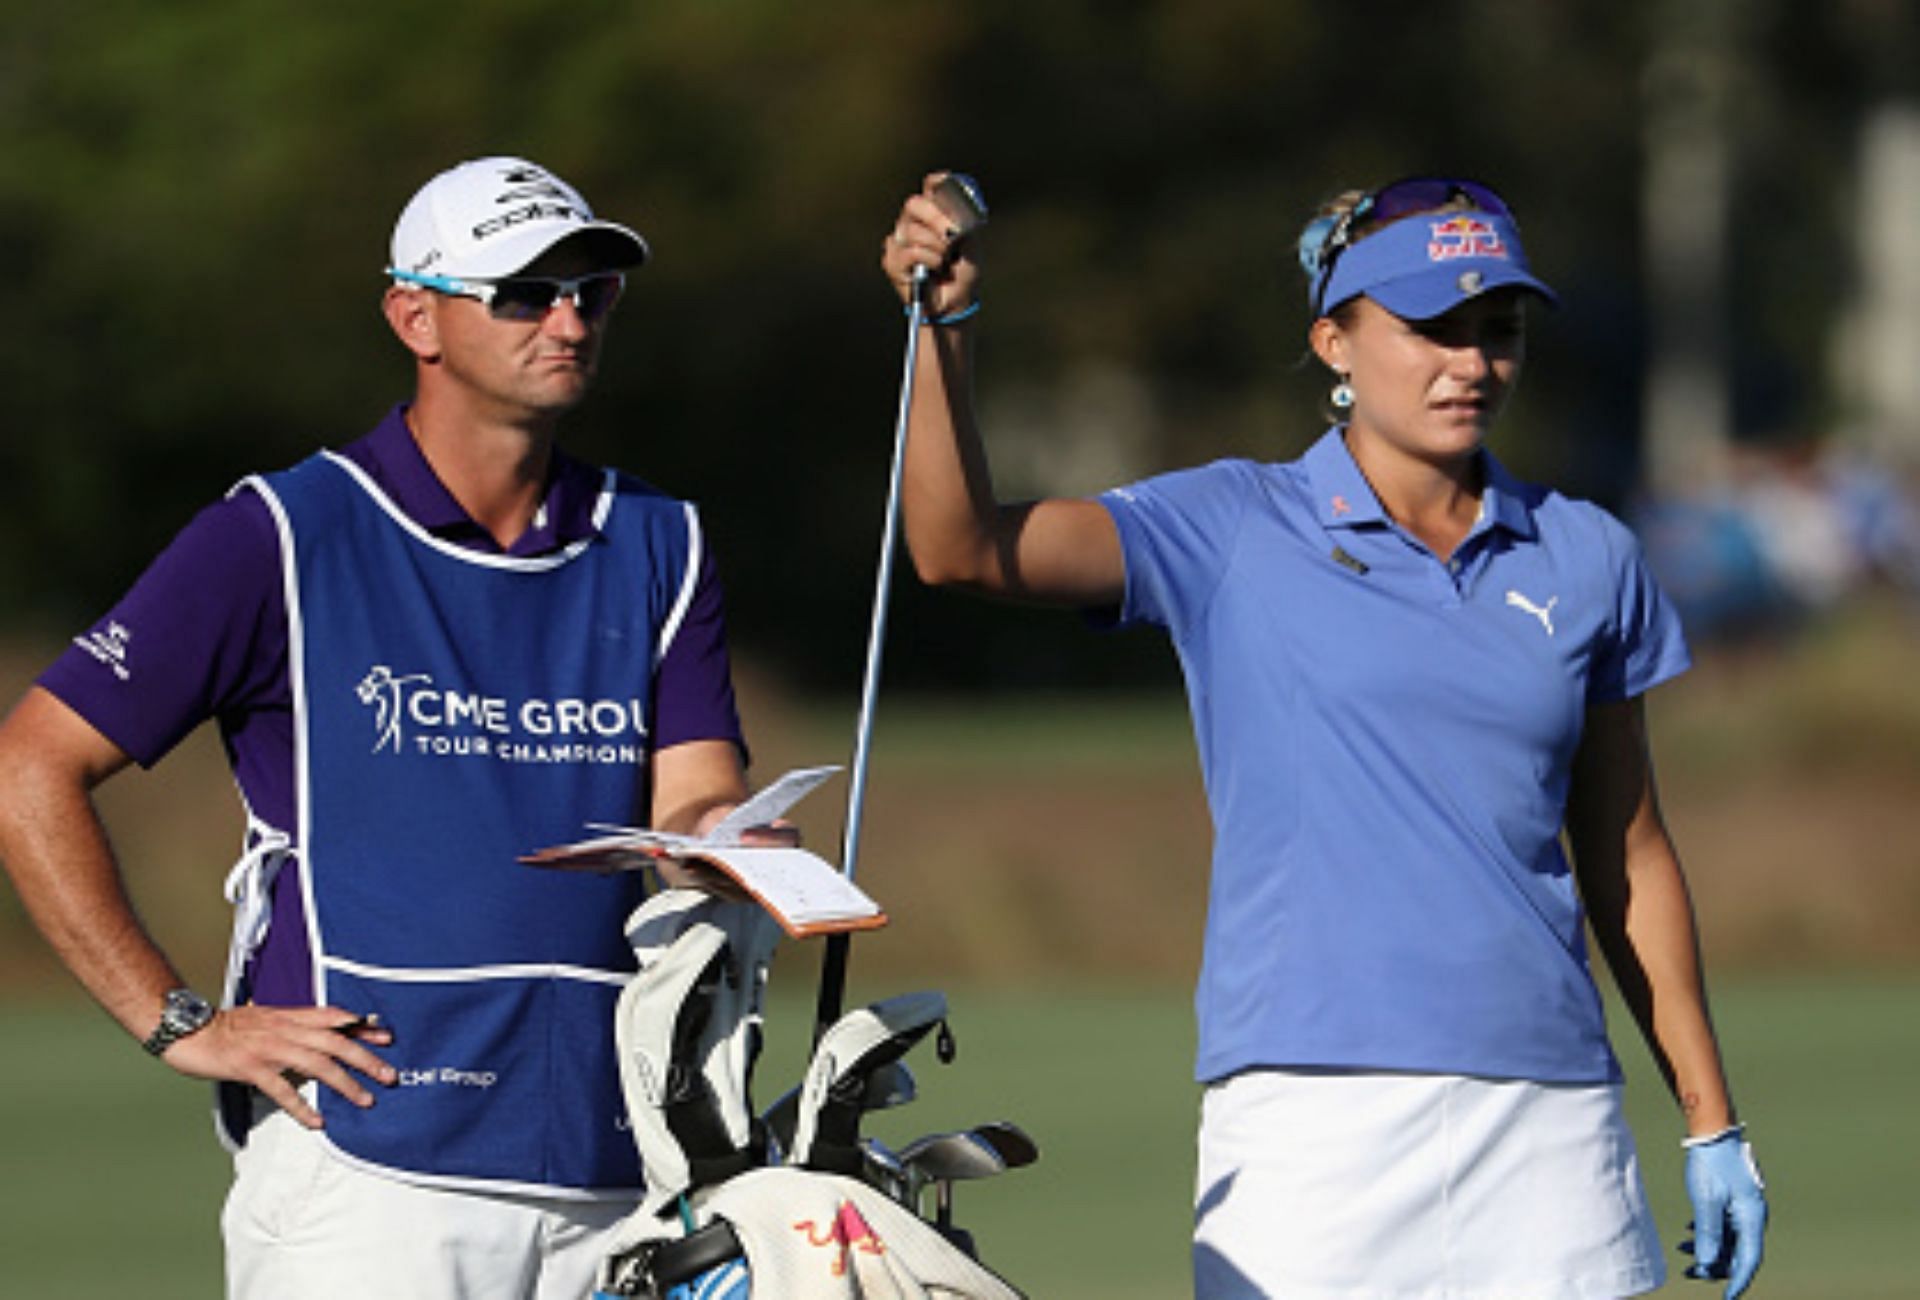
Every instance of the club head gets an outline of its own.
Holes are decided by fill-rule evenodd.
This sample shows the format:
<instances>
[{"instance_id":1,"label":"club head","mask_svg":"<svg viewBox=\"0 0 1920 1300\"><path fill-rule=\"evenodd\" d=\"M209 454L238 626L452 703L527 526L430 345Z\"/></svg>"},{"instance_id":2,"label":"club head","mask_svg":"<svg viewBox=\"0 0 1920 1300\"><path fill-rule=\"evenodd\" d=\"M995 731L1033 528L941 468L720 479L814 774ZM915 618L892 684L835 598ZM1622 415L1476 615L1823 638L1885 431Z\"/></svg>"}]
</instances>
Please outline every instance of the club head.
<instances>
[{"instance_id":1,"label":"club head","mask_svg":"<svg viewBox=\"0 0 1920 1300\"><path fill-rule=\"evenodd\" d=\"M949 173L936 185L933 195L934 200L953 224L957 235L965 236L988 222L988 209L978 183L970 176L963 173Z\"/></svg>"},{"instance_id":2,"label":"club head","mask_svg":"<svg viewBox=\"0 0 1920 1300\"><path fill-rule=\"evenodd\" d=\"M1004 1167L1009 1169L1023 1167L1037 1161L1039 1154L1037 1143L1023 1130L1009 1121L992 1121L976 1126L971 1132L974 1137L992 1147L1002 1161Z\"/></svg>"},{"instance_id":3,"label":"club head","mask_svg":"<svg viewBox=\"0 0 1920 1300\"><path fill-rule=\"evenodd\" d=\"M1023 1130L1009 1122L995 1121L968 1130L929 1135L908 1144L898 1154L906 1176L906 1204L918 1208L929 1185L936 1191L937 1209L935 1222L950 1222L952 1183L980 1179L1033 1163L1038 1157L1038 1146Z\"/></svg>"},{"instance_id":4,"label":"club head","mask_svg":"<svg viewBox=\"0 0 1920 1300\"><path fill-rule=\"evenodd\" d=\"M1003 1172L1009 1166L992 1144L979 1138L971 1131L927 1135L907 1145L899 1154L900 1161L921 1183L963 1181L989 1177Z\"/></svg>"},{"instance_id":5,"label":"club head","mask_svg":"<svg viewBox=\"0 0 1920 1300\"><path fill-rule=\"evenodd\" d=\"M861 1177L863 1181L897 1202L914 1209L913 1202L909 1200L909 1178L901 1158L877 1138L862 1138L859 1143L862 1158Z\"/></svg>"},{"instance_id":6,"label":"club head","mask_svg":"<svg viewBox=\"0 0 1920 1300\"><path fill-rule=\"evenodd\" d=\"M995 1121L957 1132L929 1135L906 1145L899 1154L903 1163L929 1181L957 1181L985 1177L1034 1163L1038 1158L1038 1147L1031 1137L1011 1122Z\"/></svg>"}]
</instances>

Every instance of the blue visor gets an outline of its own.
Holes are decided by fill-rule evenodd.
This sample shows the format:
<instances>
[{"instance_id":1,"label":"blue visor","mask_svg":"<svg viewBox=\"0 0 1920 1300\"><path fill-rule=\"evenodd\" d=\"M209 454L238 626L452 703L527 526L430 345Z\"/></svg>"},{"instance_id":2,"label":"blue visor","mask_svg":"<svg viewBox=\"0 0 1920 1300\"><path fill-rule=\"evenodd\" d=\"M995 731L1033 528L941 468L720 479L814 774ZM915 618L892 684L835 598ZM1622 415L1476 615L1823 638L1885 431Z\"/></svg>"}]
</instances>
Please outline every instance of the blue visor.
<instances>
[{"instance_id":1,"label":"blue visor","mask_svg":"<svg viewBox=\"0 0 1920 1300\"><path fill-rule=\"evenodd\" d=\"M1468 299L1502 288L1518 287L1557 305L1556 293L1530 273L1515 223L1508 217L1477 211L1450 211L1408 216L1343 248L1328 269L1313 278L1309 288L1310 303L1323 315L1362 294L1403 319L1424 320L1440 316Z\"/></svg>"}]
</instances>

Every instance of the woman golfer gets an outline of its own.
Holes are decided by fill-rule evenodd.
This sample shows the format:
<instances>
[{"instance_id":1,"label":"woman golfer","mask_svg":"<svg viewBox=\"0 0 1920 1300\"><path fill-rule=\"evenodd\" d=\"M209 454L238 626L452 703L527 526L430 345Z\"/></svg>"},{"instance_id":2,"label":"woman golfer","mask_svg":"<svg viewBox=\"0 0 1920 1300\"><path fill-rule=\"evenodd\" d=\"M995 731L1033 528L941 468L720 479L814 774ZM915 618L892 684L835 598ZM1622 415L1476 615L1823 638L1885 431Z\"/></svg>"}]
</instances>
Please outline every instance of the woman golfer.
<instances>
[{"instance_id":1,"label":"woman golfer","mask_svg":"<svg viewBox=\"0 0 1920 1300\"><path fill-rule=\"evenodd\" d=\"M1164 628L1178 649L1216 834L1199 997L1198 1079L1204 1082L1193 1263L1198 1296L1316 1300L1614 1298L1655 1289L1665 1278L1582 934L1585 916L1682 1109L1697 1248L1692 1275L1729 1279L1728 1297L1745 1291L1760 1261L1766 1202L1731 1100L1706 1004L1689 895L1655 795L1641 696L1689 665L1680 627L1628 531L1602 509L1514 479L1483 447L1523 364L1526 299L1554 296L1529 270L1513 215L1495 192L1466 180L1416 178L1340 198L1302 234L1314 353L1331 373L1338 420L1300 459L1275 465L1232 459L1148 479L1089 500L996 501L970 397L980 255L933 199L935 176L902 206L882 260L903 298L924 266L926 305L903 485L907 541L922 579L1013 599L1069 605Z\"/></svg>"}]
</instances>

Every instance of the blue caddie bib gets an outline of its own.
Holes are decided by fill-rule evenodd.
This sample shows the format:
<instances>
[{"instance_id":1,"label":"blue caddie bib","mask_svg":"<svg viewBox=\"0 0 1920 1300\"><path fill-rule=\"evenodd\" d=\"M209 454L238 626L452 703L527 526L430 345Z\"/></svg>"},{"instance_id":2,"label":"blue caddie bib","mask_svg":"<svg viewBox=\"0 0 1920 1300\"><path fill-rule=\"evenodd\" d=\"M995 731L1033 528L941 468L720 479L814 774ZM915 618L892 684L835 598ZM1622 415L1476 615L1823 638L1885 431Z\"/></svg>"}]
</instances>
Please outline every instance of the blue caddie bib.
<instances>
[{"instance_id":1,"label":"blue caddie bib","mask_svg":"<svg viewBox=\"0 0 1920 1300\"><path fill-rule=\"evenodd\" d=\"M325 452L287 471L249 480L276 515L286 567L299 803L298 848L319 1002L381 1017L396 1039L382 1054L400 1073L364 1112L324 1087L316 1089L328 1139L344 1156L418 1181L557 1194L629 1193L641 1183L637 1155L626 1128L612 1035L614 1001L636 967L622 924L643 895L640 878L532 869L516 856L580 836L587 821L633 822L647 806L653 671L690 596L698 566L699 527L693 508L610 472L596 515L601 532L550 555L524 559L470 551L435 538L411 521L352 462Z\"/></svg>"}]
</instances>

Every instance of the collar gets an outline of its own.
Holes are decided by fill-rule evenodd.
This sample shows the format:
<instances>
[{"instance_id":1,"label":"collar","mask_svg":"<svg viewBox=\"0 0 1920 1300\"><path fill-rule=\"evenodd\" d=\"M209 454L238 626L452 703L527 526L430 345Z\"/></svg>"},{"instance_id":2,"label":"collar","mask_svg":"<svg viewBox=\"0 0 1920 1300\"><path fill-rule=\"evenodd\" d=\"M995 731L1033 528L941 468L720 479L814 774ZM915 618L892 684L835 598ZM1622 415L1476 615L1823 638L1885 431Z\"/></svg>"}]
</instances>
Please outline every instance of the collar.
<instances>
[{"instance_id":1,"label":"collar","mask_svg":"<svg viewBox=\"0 0 1920 1300\"><path fill-rule=\"evenodd\" d=\"M1522 538L1531 539L1537 537L1537 528L1529 502L1532 497L1525 484L1512 475L1490 452L1483 448L1479 454L1482 459L1484 479L1482 502L1482 516L1490 526L1498 526Z\"/></svg>"},{"instance_id":2,"label":"collar","mask_svg":"<svg viewBox=\"0 0 1920 1300\"><path fill-rule=\"evenodd\" d=\"M1387 515L1348 449L1343 436L1344 425L1335 425L1314 443L1302 459L1312 489L1315 508L1322 526L1346 528L1390 522Z\"/></svg>"},{"instance_id":3,"label":"collar","mask_svg":"<svg viewBox=\"0 0 1920 1300\"><path fill-rule=\"evenodd\" d=\"M604 482L600 472L556 449L549 469L548 490L533 526L506 551L464 509L437 476L407 428L405 403L393 407L367 435L342 449L342 454L366 471L404 514L434 535L477 550L521 556L543 555L599 532L593 519Z\"/></svg>"},{"instance_id":4,"label":"collar","mask_svg":"<svg viewBox=\"0 0 1920 1300\"><path fill-rule=\"evenodd\" d=\"M1350 528L1391 521L1345 443L1342 424L1328 430L1302 457L1318 518L1324 528ZM1536 531L1525 487L1484 447L1479 452L1484 478L1478 530L1498 526L1521 537L1534 538Z\"/></svg>"}]
</instances>

